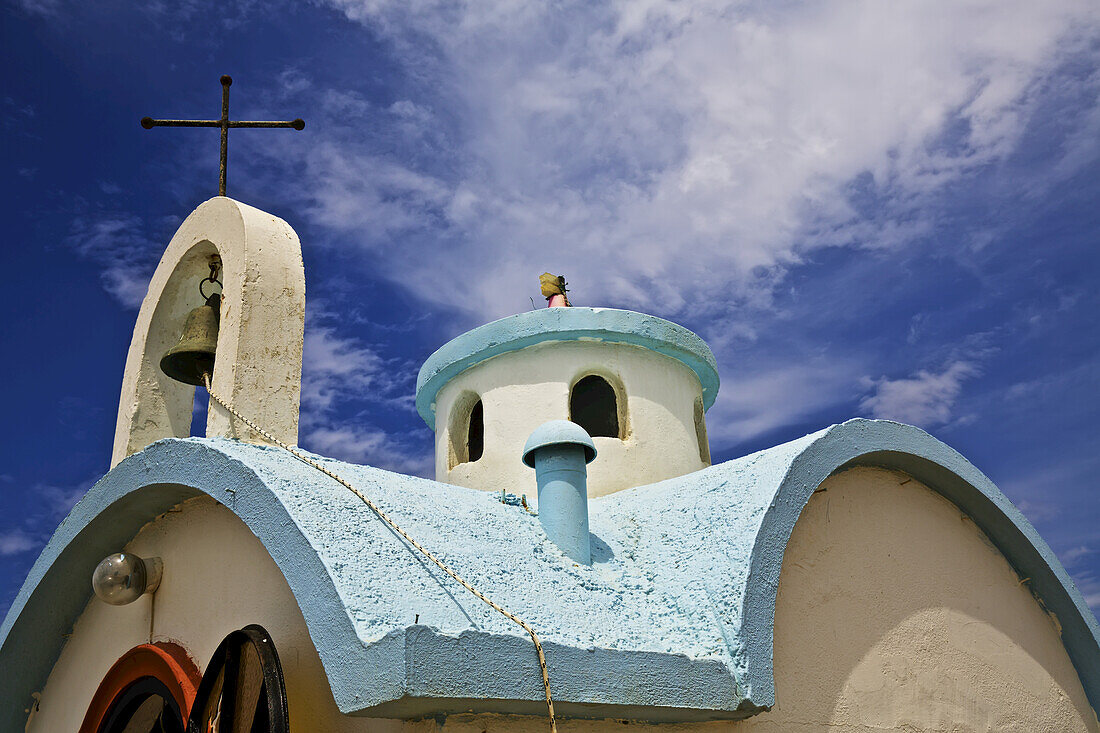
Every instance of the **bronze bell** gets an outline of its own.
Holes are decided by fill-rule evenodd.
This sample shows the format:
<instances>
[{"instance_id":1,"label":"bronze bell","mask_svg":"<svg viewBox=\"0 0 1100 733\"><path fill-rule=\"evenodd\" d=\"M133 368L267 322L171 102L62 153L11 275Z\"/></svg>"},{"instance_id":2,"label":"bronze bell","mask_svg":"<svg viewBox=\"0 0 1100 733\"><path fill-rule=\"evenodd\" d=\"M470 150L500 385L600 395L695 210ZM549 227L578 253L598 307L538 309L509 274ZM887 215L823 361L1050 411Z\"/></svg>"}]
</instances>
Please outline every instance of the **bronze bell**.
<instances>
[{"instance_id":1,"label":"bronze bell","mask_svg":"<svg viewBox=\"0 0 1100 733\"><path fill-rule=\"evenodd\" d=\"M203 385L203 375L213 373L220 318L220 294L216 293L209 297L204 305L191 310L185 320L180 341L165 353L160 362L160 369L171 378L190 385Z\"/></svg>"}]
</instances>

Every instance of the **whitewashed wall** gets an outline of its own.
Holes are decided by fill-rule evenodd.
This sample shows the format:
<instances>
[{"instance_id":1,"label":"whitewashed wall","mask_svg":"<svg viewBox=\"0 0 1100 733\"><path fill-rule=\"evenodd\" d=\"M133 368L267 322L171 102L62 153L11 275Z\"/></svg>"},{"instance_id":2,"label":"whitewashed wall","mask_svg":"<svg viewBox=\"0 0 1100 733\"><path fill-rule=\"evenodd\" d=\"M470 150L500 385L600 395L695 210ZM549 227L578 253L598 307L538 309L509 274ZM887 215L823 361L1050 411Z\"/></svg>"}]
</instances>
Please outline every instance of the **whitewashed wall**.
<instances>
[{"instance_id":1,"label":"whitewashed wall","mask_svg":"<svg viewBox=\"0 0 1100 733\"><path fill-rule=\"evenodd\" d=\"M598 496L703 469L695 423L695 401L702 398L698 377L681 362L644 348L622 344L580 341L547 343L496 356L456 376L440 390L436 405L436 477L439 481L480 489L526 494L533 502L536 491L534 472L521 462L522 449L529 435L540 425L550 420L568 419L570 387L583 376L595 373L621 385L626 396L626 409L619 414L625 438L595 437L598 456L588 467L588 495ZM484 454L479 460L450 466L451 416L456 404L475 394L483 401L485 426Z\"/></svg>"},{"instance_id":2,"label":"whitewashed wall","mask_svg":"<svg viewBox=\"0 0 1100 733\"><path fill-rule=\"evenodd\" d=\"M852 733L880 730L933 731L1099 731L1100 727L1060 640L1056 621L1047 615L1003 557L956 507L905 474L859 467L828 479L803 511L784 558L775 615L775 663L777 706L771 711L737 723L643 726L687 733L809 731ZM432 733L437 721L404 722L342 716L336 708L317 655L289 587L261 544L229 510L206 498L189 501L146 526L127 549L164 558L165 573L152 619L149 597L125 607L109 607L93 599L82 614L45 687L40 708L27 730L33 733L76 731L102 674L131 646L153 640L176 640L203 666L224 634L249 623L261 623L271 632L285 667L292 732ZM442 727L449 733L546 733L546 720L536 717L461 715L448 717ZM561 732L622 733L621 721L563 721Z\"/></svg>"}]
</instances>

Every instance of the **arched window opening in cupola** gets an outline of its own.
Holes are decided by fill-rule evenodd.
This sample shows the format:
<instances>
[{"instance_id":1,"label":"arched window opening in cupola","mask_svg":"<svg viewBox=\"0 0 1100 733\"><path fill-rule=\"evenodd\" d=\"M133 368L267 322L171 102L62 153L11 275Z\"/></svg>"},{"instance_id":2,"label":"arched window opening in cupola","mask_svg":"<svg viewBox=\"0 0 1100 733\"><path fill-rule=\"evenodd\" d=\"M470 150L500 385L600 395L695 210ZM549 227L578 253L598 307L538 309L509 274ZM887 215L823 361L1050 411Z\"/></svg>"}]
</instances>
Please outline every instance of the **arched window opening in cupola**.
<instances>
[{"instance_id":1,"label":"arched window opening in cupola","mask_svg":"<svg viewBox=\"0 0 1100 733\"><path fill-rule=\"evenodd\" d=\"M470 416L467 438L467 448L468 460L471 462L477 461L482 457L484 445L484 413L482 400L478 400L472 408Z\"/></svg>"},{"instance_id":2,"label":"arched window opening in cupola","mask_svg":"<svg viewBox=\"0 0 1100 733\"><path fill-rule=\"evenodd\" d=\"M606 379L598 375L587 375L573 386L570 397L570 420L584 428L593 437L606 437L623 438L620 429L619 408L616 390Z\"/></svg>"},{"instance_id":3,"label":"arched window opening in cupola","mask_svg":"<svg viewBox=\"0 0 1100 733\"><path fill-rule=\"evenodd\" d=\"M451 410L448 429L449 435L448 470L453 469L458 465L479 460L484 452L484 407L479 395L473 392L465 392L456 399Z\"/></svg>"}]
</instances>

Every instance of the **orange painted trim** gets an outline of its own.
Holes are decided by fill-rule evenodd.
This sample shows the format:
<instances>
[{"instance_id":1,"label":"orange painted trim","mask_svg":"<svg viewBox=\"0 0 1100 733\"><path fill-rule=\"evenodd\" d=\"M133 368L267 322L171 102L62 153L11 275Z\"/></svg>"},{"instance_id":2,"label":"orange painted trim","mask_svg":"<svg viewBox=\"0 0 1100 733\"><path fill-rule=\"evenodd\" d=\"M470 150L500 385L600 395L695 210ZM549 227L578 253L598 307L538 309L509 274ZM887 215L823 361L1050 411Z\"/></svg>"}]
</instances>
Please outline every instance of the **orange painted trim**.
<instances>
[{"instance_id":1,"label":"orange painted trim","mask_svg":"<svg viewBox=\"0 0 1100 733\"><path fill-rule=\"evenodd\" d=\"M112 665L97 689L78 733L97 733L113 703L122 692L135 681L147 677L154 677L166 686L176 700L186 722L202 675L182 646L169 642L155 642L134 647L125 653Z\"/></svg>"}]
</instances>

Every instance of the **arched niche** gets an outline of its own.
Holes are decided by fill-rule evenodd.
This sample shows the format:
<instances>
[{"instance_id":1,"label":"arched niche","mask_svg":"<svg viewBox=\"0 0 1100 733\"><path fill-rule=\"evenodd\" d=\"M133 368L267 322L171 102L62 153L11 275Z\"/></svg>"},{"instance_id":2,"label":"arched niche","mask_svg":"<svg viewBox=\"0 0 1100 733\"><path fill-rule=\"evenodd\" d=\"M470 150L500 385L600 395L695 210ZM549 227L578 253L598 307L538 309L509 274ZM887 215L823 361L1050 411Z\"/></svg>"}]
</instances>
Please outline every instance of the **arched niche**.
<instances>
[{"instance_id":1,"label":"arched niche","mask_svg":"<svg viewBox=\"0 0 1100 733\"><path fill-rule=\"evenodd\" d=\"M484 424L484 407L480 395L471 391L466 391L457 399L452 407L448 427L448 469L452 471L457 465L479 460L483 456L485 435Z\"/></svg>"},{"instance_id":2,"label":"arched niche","mask_svg":"<svg viewBox=\"0 0 1100 733\"><path fill-rule=\"evenodd\" d=\"M190 436L194 388L168 378L159 368L160 357L179 340L180 329L188 312L203 302L198 290L199 281L208 275L211 255L220 256L223 287L220 324L212 388L282 441L297 443L305 305L304 271L298 237L284 220L225 197L214 197L193 210L174 235L154 273L137 318L124 372L111 466L159 439ZM206 436L234 437L249 442L265 443L265 439L235 421L220 407L211 403L207 416Z\"/></svg>"},{"instance_id":3,"label":"arched niche","mask_svg":"<svg viewBox=\"0 0 1100 733\"><path fill-rule=\"evenodd\" d=\"M569 419L580 425L593 437L607 437L625 440L629 432L627 401L626 392L622 385L621 380L612 374L601 371L586 371L571 383L569 394Z\"/></svg>"}]
</instances>

